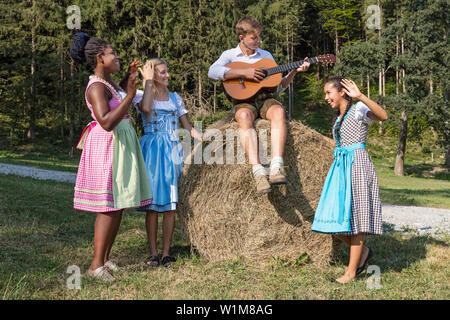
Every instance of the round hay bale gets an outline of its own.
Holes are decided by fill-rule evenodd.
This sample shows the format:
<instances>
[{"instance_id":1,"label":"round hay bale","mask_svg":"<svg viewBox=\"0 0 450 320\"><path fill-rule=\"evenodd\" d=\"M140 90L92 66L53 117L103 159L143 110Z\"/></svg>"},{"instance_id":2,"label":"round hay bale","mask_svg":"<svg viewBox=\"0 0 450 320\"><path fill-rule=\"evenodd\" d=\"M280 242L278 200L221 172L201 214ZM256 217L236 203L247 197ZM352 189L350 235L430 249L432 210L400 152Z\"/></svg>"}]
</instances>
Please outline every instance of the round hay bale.
<instances>
[{"instance_id":1,"label":"round hay bale","mask_svg":"<svg viewBox=\"0 0 450 320\"><path fill-rule=\"evenodd\" d=\"M287 185L272 186L272 192L261 196L256 194L256 187L250 166L246 160L244 164L226 164L225 159L227 144L232 144L235 159L234 163L238 163L237 152L238 136L231 142L225 139L227 129L238 129L237 123L223 120L207 128L217 128L223 133L224 139L220 146L223 152L224 164L184 164L183 175L180 181L180 196L178 208L179 219L193 247L202 255L212 261L243 257L254 260L267 260L273 257L291 260L295 260L306 253L312 262L320 265L329 264L334 246L332 236L311 232L311 226L315 210L318 203L325 178L332 161L333 146L323 138L321 134L305 126L299 121L288 122L288 134L284 157L288 181ZM270 122L265 120L258 120L255 126L258 133L262 130L267 130L268 151L266 155L270 155ZM262 163L270 163L269 159L262 157Z\"/></svg>"}]
</instances>

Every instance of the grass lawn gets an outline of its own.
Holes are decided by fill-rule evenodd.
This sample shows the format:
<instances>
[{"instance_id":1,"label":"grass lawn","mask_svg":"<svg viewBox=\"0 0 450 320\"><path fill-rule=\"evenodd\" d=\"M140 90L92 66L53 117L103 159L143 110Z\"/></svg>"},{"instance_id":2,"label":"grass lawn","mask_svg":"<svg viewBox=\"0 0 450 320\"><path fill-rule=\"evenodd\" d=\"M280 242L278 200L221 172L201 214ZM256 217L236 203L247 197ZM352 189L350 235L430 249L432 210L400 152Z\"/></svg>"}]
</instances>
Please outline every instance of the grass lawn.
<instances>
[{"instance_id":1,"label":"grass lawn","mask_svg":"<svg viewBox=\"0 0 450 320\"><path fill-rule=\"evenodd\" d=\"M381 289L368 289L365 274L356 281L345 286L330 283L329 279L343 274L348 258L348 251L342 244L332 265L319 268L309 263L294 265L275 259L265 265L241 259L230 260L219 263L209 262L191 250L178 225L175 231L172 253L178 258L172 269L146 269L143 264L147 253L147 243L144 225L144 214L132 211L126 212L111 257L127 269L121 274L117 274L116 282L109 284L87 278L85 274L93 254L93 229L95 214L72 210L73 185L69 184L0 175L0 299L421 299L450 299L448 281L450 277L449 248L449 235L443 235L438 238L397 233L367 237L367 244L376 252L370 263L379 266L381 273ZM81 290L69 290L66 286L69 265L78 265L82 271Z\"/></svg>"},{"instance_id":2,"label":"grass lawn","mask_svg":"<svg viewBox=\"0 0 450 320\"><path fill-rule=\"evenodd\" d=\"M367 149L376 168L378 177L382 201L385 203L429 207L445 208L450 209L450 175L449 170L442 165L444 159L442 150L435 146L431 148L437 156L432 158L430 153L422 153L425 147L413 142L409 142L405 163L405 176L396 176L394 173L396 150L395 148L396 138L388 137L369 137L367 145Z\"/></svg>"},{"instance_id":3,"label":"grass lawn","mask_svg":"<svg viewBox=\"0 0 450 320\"><path fill-rule=\"evenodd\" d=\"M33 145L29 144L30 145L25 145L12 149L0 150L0 163L20 165L44 169L64 171L77 172L81 154L80 150L75 150L73 156L69 156L69 150L56 149L52 149L51 146L45 146L38 144Z\"/></svg>"}]
</instances>

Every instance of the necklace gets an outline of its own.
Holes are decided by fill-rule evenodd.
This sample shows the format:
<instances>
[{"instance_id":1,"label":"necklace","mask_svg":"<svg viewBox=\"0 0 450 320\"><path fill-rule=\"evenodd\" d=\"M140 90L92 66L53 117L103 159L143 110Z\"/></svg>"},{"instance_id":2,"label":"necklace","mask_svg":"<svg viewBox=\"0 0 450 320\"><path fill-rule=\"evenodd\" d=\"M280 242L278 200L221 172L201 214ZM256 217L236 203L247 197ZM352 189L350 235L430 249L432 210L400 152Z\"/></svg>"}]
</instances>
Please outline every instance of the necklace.
<instances>
[{"instance_id":1,"label":"necklace","mask_svg":"<svg viewBox=\"0 0 450 320\"><path fill-rule=\"evenodd\" d=\"M98 76L94 75L90 75L89 77L90 81L92 79L96 79L98 80L110 88L116 95L120 102L122 100L121 97L115 88L108 82L104 79Z\"/></svg>"}]
</instances>

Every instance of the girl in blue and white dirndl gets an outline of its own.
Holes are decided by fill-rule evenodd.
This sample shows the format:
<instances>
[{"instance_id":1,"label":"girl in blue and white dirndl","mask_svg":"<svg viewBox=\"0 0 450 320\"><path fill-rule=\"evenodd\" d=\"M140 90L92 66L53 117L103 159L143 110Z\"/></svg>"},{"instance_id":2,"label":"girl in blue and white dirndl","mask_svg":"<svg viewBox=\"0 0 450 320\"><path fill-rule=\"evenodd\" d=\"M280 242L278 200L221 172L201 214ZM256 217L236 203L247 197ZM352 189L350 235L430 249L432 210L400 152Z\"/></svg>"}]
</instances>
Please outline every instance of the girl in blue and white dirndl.
<instances>
[{"instance_id":1,"label":"girl in blue and white dirndl","mask_svg":"<svg viewBox=\"0 0 450 320\"><path fill-rule=\"evenodd\" d=\"M181 97L176 93L169 92L169 101L163 101L154 100L150 120L144 112L141 115L143 123L144 133L140 140L141 148L146 165L150 185L153 195L152 204L140 208L141 211L151 210L159 212L163 212L175 210L178 200L178 181L182 173L183 161L183 150L177 132L179 125L179 118L188 112L184 107Z\"/></svg>"}]
</instances>

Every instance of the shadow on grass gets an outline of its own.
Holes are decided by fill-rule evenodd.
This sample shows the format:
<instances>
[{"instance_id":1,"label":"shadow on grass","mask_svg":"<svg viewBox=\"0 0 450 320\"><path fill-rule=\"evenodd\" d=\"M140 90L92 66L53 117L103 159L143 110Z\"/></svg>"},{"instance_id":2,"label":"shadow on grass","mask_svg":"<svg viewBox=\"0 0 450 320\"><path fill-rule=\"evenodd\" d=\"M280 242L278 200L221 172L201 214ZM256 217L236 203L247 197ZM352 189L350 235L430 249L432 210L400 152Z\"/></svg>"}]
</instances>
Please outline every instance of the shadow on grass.
<instances>
[{"instance_id":1,"label":"shadow on grass","mask_svg":"<svg viewBox=\"0 0 450 320\"><path fill-rule=\"evenodd\" d=\"M441 189L437 190L423 189L396 189L383 187L379 187L381 191L393 193L397 195L400 194L409 195L413 194L417 194L431 196L447 197L450 193L450 188Z\"/></svg>"},{"instance_id":2,"label":"shadow on grass","mask_svg":"<svg viewBox=\"0 0 450 320\"><path fill-rule=\"evenodd\" d=\"M408 176L424 178L432 178L434 179L450 181L450 174L447 167L446 169L444 166L439 166L427 164L413 165L409 165L405 164L404 167L405 172Z\"/></svg>"},{"instance_id":3,"label":"shadow on grass","mask_svg":"<svg viewBox=\"0 0 450 320\"><path fill-rule=\"evenodd\" d=\"M448 200L448 196L450 193L450 188L443 188L438 190L422 189L401 189L389 188L380 186L380 190L382 195L383 202L391 203L422 206L427 205L426 201L428 197L435 198L439 199L439 205L442 206L447 203L450 207L450 201ZM417 196L420 196L420 199L416 199Z\"/></svg>"},{"instance_id":4,"label":"shadow on grass","mask_svg":"<svg viewBox=\"0 0 450 320\"><path fill-rule=\"evenodd\" d=\"M436 245L448 249L449 246L447 242L424 235L425 236L411 236L410 238L399 240L399 237L392 234L384 234L379 236L371 235L367 236L364 243L375 252L368 265L376 265L380 267L381 273L390 272L388 271L401 272L414 264L426 258L428 245ZM349 261L349 248L342 243L336 253L334 263L341 263L345 266L347 266Z\"/></svg>"},{"instance_id":5,"label":"shadow on grass","mask_svg":"<svg viewBox=\"0 0 450 320\"><path fill-rule=\"evenodd\" d=\"M442 165L421 164L417 164L413 165L404 164L404 169L405 177L421 178L426 179L437 180L450 181L450 174L449 169ZM394 170L394 165L388 165L383 168L393 174ZM382 157L374 156L370 157L376 160L376 166L380 165Z\"/></svg>"}]
</instances>

